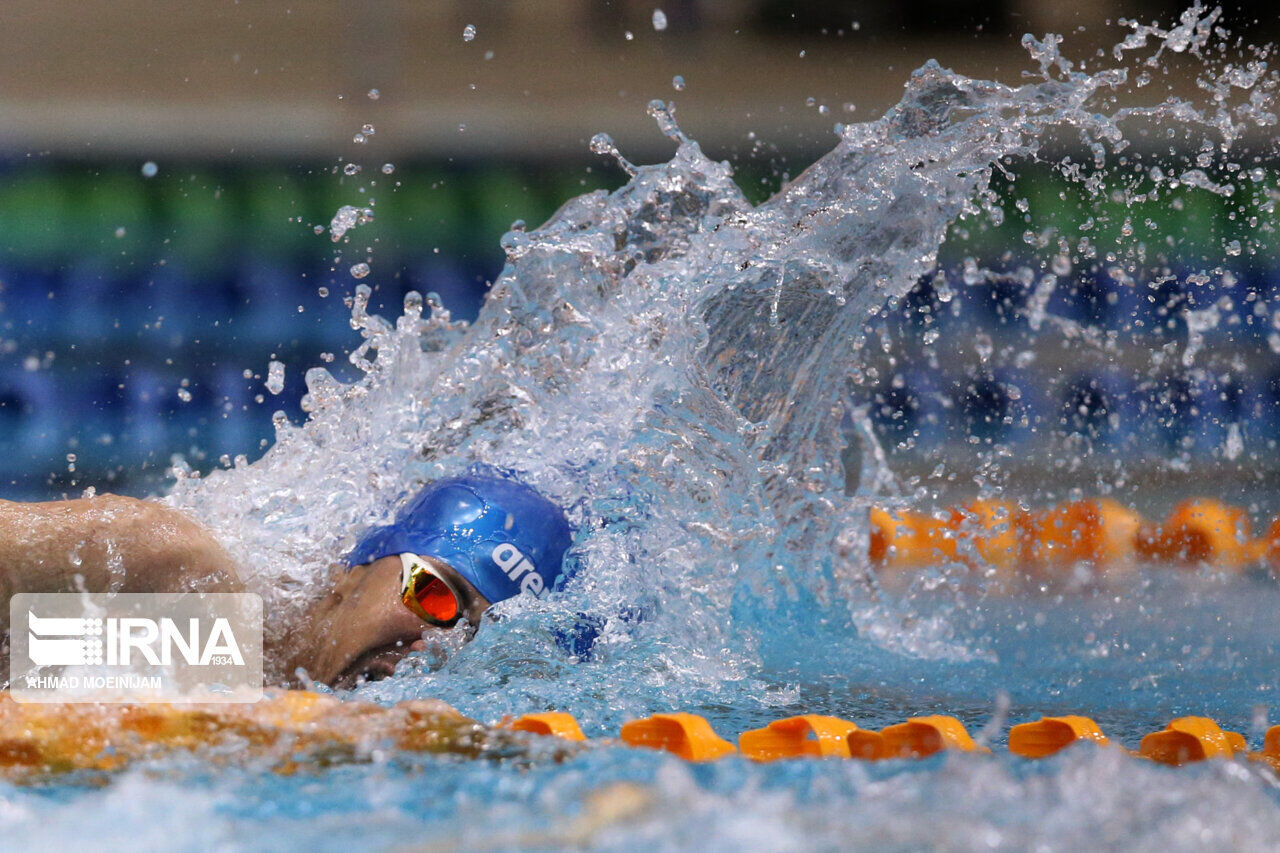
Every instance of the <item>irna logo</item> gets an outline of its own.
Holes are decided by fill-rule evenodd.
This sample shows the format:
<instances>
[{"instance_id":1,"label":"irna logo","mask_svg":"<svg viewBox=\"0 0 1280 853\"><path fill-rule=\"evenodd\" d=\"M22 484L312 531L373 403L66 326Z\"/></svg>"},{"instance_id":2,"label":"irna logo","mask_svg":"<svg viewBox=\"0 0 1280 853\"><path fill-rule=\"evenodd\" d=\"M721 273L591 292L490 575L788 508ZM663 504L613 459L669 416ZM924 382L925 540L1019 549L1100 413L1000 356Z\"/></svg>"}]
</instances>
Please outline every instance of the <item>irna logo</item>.
<instances>
[{"instance_id":1,"label":"irna logo","mask_svg":"<svg viewBox=\"0 0 1280 853\"><path fill-rule=\"evenodd\" d=\"M262 695L262 600L257 594L137 593L17 593L10 599L10 695L19 702L253 702Z\"/></svg>"},{"instance_id":2,"label":"irna logo","mask_svg":"<svg viewBox=\"0 0 1280 853\"><path fill-rule=\"evenodd\" d=\"M29 657L37 666L133 665L135 652L146 663L156 666L168 666L178 659L192 666L229 665L244 666L245 660L227 618L214 618L207 630L202 630L202 619L189 617L181 628L176 620L166 617L156 620L141 617L83 618L40 617L28 609Z\"/></svg>"}]
</instances>

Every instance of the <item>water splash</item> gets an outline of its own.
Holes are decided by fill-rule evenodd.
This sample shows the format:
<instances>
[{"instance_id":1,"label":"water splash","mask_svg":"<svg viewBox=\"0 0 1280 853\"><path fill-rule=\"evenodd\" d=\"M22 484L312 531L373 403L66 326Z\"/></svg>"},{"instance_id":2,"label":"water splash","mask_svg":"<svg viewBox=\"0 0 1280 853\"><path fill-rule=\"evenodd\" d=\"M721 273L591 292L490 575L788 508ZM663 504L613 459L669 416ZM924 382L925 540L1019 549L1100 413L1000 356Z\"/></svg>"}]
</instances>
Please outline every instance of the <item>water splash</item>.
<instances>
[{"instance_id":1,"label":"water splash","mask_svg":"<svg viewBox=\"0 0 1280 853\"><path fill-rule=\"evenodd\" d=\"M259 462L178 482L167 500L198 515L222 537L266 599L278 639L367 525L388 521L399 502L422 484L478 463L508 468L567 507L578 532L572 558L579 570L563 595L541 603L507 602L475 642L440 663L364 689L372 696L436 695L483 713L556 704L600 719L751 694L762 667L785 666L815 618L908 654L956 659L989 657L980 645L957 641L946 618L915 618L884 602L865 563L865 510L892 479L846 472L845 384L857 365L868 319L934 268L950 226L964 217L1004 218L990 187L994 175L1038 156L1047 140L1073 135L1090 154L1087 164L1064 158L1058 168L1093 197L1109 198L1105 166L1131 147L1125 127L1168 126L1213 135L1208 161L1146 169L1146 181L1227 193L1205 170L1251 128L1271 126L1271 71L1227 62L1206 74L1205 104L1172 99L1117 106L1130 70L1115 66L1088 73L1061 55L1058 36L1023 40L1040 73L1018 86L966 78L930 61L913 74L901 102L876 121L842 126L835 148L759 207L746 202L726 164L710 161L676 124L670 104L654 100L648 110L677 148L670 162L635 168L600 134L591 150L616 156L630 176L622 189L572 198L540 229L511 231L501 242L508 260L474 325L454 322L435 298L410 294L395 324L367 312L369 289L360 285L349 303L362 342L349 357L364 376L348 386L320 367L307 372L306 424L277 420L276 443ZM1120 50L1205 54L1217 15L1197 6L1172 30L1137 28ZM583 663L555 644L553 630L570 630L584 612L604 626L592 660ZM361 210L344 206L329 227L335 241L361 221ZM1038 322L1044 322L1052 282L1031 275ZM1070 272L1060 244L1042 241L1054 276ZM862 459L878 458L863 430ZM763 703L777 688L757 685Z\"/></svg>"},{"instance_id":2,"label":"water splash","mask_svg":"<svg viewBox=\"0 0 1280 853\"><path fill-rule=\"evenodd\" d=\"M281 361L271 360L268 366L268 374L264 384L267 390L273 395L277 395L283 391L285 376L285 366Z\"/></svg>"},{"instance_id":3,"label":"water splash","mask_svg":"<svg viewBox=\"0 0 1280 853\"><path fill-rule=\"evenodd\" d=\"M339 242L353 228L373 221L374 213L373 208L342 205L332 218L329 228L332 241ZM360 170L357 165L350 174L354 174ZM356 164L347 164L351 166Z\"/></svg>"}]
</instances>

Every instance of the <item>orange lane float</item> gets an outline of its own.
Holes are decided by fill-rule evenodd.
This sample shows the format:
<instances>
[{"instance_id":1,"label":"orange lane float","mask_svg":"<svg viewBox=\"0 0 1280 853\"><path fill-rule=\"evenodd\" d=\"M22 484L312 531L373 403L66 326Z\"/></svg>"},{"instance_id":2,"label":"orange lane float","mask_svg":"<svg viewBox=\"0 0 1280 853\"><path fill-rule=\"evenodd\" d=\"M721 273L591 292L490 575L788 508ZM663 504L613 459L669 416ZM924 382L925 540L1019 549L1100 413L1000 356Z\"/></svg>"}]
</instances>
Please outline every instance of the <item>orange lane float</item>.
<instances>
[{"instance_id":1,"label":"orange lane float","mask_svg":"<svg viewBox=\"0 0 1280 853\"><path fill-rule=\"evenodd\" d=\"M1021 530L1027 513L1014 504L996 500L975 500L950 511L948 526L957 542L956 551L969 565L980 564L999 569L1014 569L1021 561Z\"/></svg>"},{"instance_id":2,"label":"orange lane float","mask_svg":"<svg viewBox=\"0 0 1280 853\"><path fill-rule=\"evenodd\" d=\"M668 751L686 760L699 762L714 760L736 751L734 746L717 735L706 719L694 714L676 712L656 715L647 718L626 723L621 730L621 739L629 745Z\"/></svg>"},{"instance_id":3,"label":"orange lane float","mask_svg":"<svg viewBox=\"0 0 1280 853\"><path fill-rule=\"evenodd\" d=\"M1113 572L1133 564L1135 552L1135 538L1142 523L1141 517L1112 499L1071 501L1025 517L1022 540L1022 564L1030 570L1056 572L1084 564L1099 570Z\"/></svg>"},{"instance_id":4,"label":"orange lane float","mask_svg":"<svg viewBox=\"0 0 1280 853\"><path fill-rule=\"evenodd\" d=\"M1109 741L1095 721L1087 717L1070 715L1057 717L1044 717L1037 721L1024 723L1013 726L1009 733L1008 746L1011 753L1027 758L1043 758L1054 754L1071 745L1082 742L1091 742L1100 745L1108 745Z\"/></svg>"},{"instance_id":5,"label":"orange lane float","mask_svg":"<svg viewBox=\"0 0 1280 853\"><path fill-rule=\"evenodd\" d=\"M1254 553L1248 517L1244 510L1209 499L1198 499L1179 503L1160 526L1144 526L1134 542L1139 556L1147 560L1186 565L1211 564L1225 570L1239 570L1249 562Z\"/></svg>"},{"instance_id":6,"label":"orange lane float","mask_svg":"<svg viewBox=\"0 0 1280 853\"><path fill-rule=\"evenodd\" d=\"M1252 558L1274 568L1280 569L1280 518L1277 518L1270 526L1266 534L1254 543Z\"/></svg>"},{"instance_id":7,"label":"orange lane float","mask_svg":"<svg viewBox=\"0 0 1280 853\"><path fill-rule=\"evenodd\" d=\"M38 782L56 774L79 771L106 772L177 750L191 751L213 766L248 764L284 774L313 771L340 764L368 761L375 755L391 752L445 754L474 758L507 755L527 744L515 732L549 736L567 756L582 747L583 734L574 717L564 712L533 713L488 727L465 717L443 702L420 700L403 702L389 708L305 691L279 691L256 704L183 706L160 705L22 704L0 691L0 778L16 782ZM943 715L913 717L875 732L834 716L802 715L779 720L738 736L742 755L758 762L800 757L868 760L924 758L945 751L990 754L991 750L974 742L959 719ZM1244 737L1205 717L1181 717L1143 738L1135 755L1172 766L1206 760L1245 758L1266 764L1280 774L1280 724L1266 731L1262 751L1249 753ZM739 752L701 716L676 711L629 722L622 727L621 740L628 745L664 750L692 762L712 761ZM1111 743L1094 720L1081 716L1056 716L1013 726L1009 733L1009 753L1030 759L1047 758L1078 742Z\"/></svg>"},{"instance_id":8,"label":"orange lane float","mask_svg":"<svg viewBox=\"0 0 1280 853\"><path fill-rule=\"evenodd\" d=\"M1252 539L1247 512L1212 499L1194 499L1177 504L1165 520L1157 524L1145 521L1138 513L1110 498L1072 501L1030 512L1008 502L981 499L932 515L904 508L870 510L869 560L891 576L905 571L955 563L1022 574L1027 580L1050 581L1063 577L1063 572L1083 565L1110 576L1144 563L1189 566L1207 565L1236 573L1257 562L1280 569L1280 518L1273 523L1264 537Z\"/></svg>"},{"instance_id":9,"label":"orange lane float","mask_svg":"<svg viewBox=\"0 0 1280 853\"><path fill-rule=\"evenodd\" d=\"M1239 733L1223 730L1211 718L1190 716L1175 719L1168 724L1165 730L1146 735L1141 742L1138 754L1157 762L1176 766L1216 758L1231 758L1238 754L1244 754L1247 750L1245 739Z\"/></svg>"},{"instance_id":10,"label":"orange lane float","mask_svg":"<svg viewBox=\"0 0 1280 853\"><path fill-rule=\"evenodd\" d=\"M957 559L956 536L948 523L908 510L889 511L872 507L870 514L870 554L872 561L891 569L913 569L925 566L953 562Z\"/></svg>"},{"instance_id":11,"label":"orange lane float","mask_svg":"<svg viewBox=\"0 0 1280 853\"><path fill-rule=\"evenodd\" d=\"M513 720L504 720L503 724L512 730L547 736L554 736L571 741L582 741L586 739L573 715L562 712L544 712L527 714Z\"/></svg>"},{"instance_id":12,"label":"orange lane float","mask_svg":"<svg viewBox=\"0 0 1280 853\"><path fill-rule=\"evenodd\" d=\"M879 756L882 739L877 733L863 730L853 723L836 717L817 715L803 715L770 722L767 727L742 733L739 737L739 748L743 755L757 761L768 761L795 757L874 758ZM858 753L851 752L850 736L856 733L863 737L857 741Z\"/></svg>"},{"instance_id":13,"label":"orange lane float","mask_svg":"<svg viewBox=\"0 0 1280 853\"><path fill-rule=\"evenodd\" d=\"M888 726L880 731L883 741L882 758L923 758L945 750L968 752L991 752L986 747L980 746L974 742L963 725L954 717L942 715L911 717L904 723Z\"/></svg>"},{"instance_id":14,"label":"orange lane float","mask_svg":"<svg viewBox=\"0 0 1280 853\"><path fill-rule=\"evenodd\" d=\"M1260 752L1252 753L1250 757L1255 760L1269 764L1273 770L1280 774L1280 724L1269 728L1264 737L1264 746Z\"/></svg>"}]
</instances>

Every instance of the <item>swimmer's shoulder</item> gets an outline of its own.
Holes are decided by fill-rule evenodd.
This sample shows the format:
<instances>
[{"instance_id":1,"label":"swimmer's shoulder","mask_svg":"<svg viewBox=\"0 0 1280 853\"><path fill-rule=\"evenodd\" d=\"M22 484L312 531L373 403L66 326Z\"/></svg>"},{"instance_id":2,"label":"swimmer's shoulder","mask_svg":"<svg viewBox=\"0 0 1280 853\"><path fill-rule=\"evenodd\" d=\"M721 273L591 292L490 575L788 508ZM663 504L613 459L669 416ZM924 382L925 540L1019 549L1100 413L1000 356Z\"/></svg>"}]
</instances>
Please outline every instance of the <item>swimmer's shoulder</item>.
<instances>
[{"instance_id":1,"label":"swimmer's shoulder","mask_svg":"<svg viewBox=\"0 0 1280 853\"><path fill-rule=\"evenodd\" d=\"M30 503L0 501L0 564L19 576L13 579L16 591L44 591L50 583L61 588L72 573L83 576L87 589L115 587L121 591L178 591L231 592L243 589L234 563L210 532L194 519L179 510L155 501L107 493L86 498Z\"/></svg>"},{"instance_id":2,"label":"swimmer's shoulder","mask_svg":"<svg viewBox=\"0 0 1280 853\"><path fill-rule=\"evenodd\" d=\"M72 537L80 541L93 538L98 534L113 533L117 536L135 536L194 528L196 524L183 514L157 502L108 493L90 497L39 502L21 502L0 500L0 532L10 534L26 545Z\"/></svg>"}]
</instances>

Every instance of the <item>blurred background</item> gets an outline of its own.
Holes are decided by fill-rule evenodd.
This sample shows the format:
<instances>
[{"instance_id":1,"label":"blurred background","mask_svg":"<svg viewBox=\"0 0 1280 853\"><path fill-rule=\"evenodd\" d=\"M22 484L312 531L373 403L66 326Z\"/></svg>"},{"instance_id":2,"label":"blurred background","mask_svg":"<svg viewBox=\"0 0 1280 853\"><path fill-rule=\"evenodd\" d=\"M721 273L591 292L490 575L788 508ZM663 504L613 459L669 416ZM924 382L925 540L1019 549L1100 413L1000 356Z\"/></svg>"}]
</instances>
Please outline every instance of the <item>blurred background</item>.
<instances>
[{"instance_id":1,"label":"blurred background","mask_svg":"<svg viewBox=\"0 0 1280 853\"><path fill-rule=\"evenodd\" d=\"M673 100L681 126L714 158L730 160L747 195L760 201L832 146L834 123L872 120L897 101L910 72L931 58L970 76L1016 83L1030 64L1019 42L1023 32L1065 34L1070 55L1085 57L1120 40L1119 18L1174 21L1182 3L1032 0L853 2L846 0L540 0L208 2L46 0L0 10L6 36L0 67L0 495L10 499L74 496L87 487L142 495L162 488L175 453L202 471L264 451L277 409L299 423L304 370L323 363L340 375L356 339L344 301L360 281L374 288L374 308L395 316L406 291L437 292L456 317L472 318L504 261L497 240L518 219L536 226L572 195L624 182L617 164L588 152L588 139L605 130L634 161L664 160L673 150L643 109L653 97ZM1094 493L1118 488L1111 462L1149 468L1150 477L1190 477L1202 462L1242 489L1271 487L1280 433L1280 338L1264 306L1280 298L1280 262L1263 252L1246 253L1191 296L1176 279L1145 304L1103 264L1077 270L1075 286L1054 296L1053 312L1128 339L1132 358L1081 354L1056 326L1033 330L1016 310L1027 294L1016 282L1021 226L969 235L938 277L886 310L875 331L888 342L850 384L850 403L865 412L907 473L928 479L942 457L978 472L963 483L1025 474L1037 482L1083 448L1096 462L1059 471L1053 483ZM1187 198L1176 248L1192 266L1220 261L1237 212L1208 193ZM1178 306L1227 294L1233 306L1198 363L1150 369L1149 353L1187 336ZM1039 216L1081 218L1082 205L1047 172L1020 178L1018 196L1033 195ZM1271 39L1278 19L1268 4L1230 5L1228 18L1257 42ZM344 205L374 217L335 243L328 226ZM961 279L966 257L1010 272L1011 282ZM272 360L284 364L284 383L267 382ZM1171 86L1194 88L1191 72Z\"/></svg>"}]
</instances>

